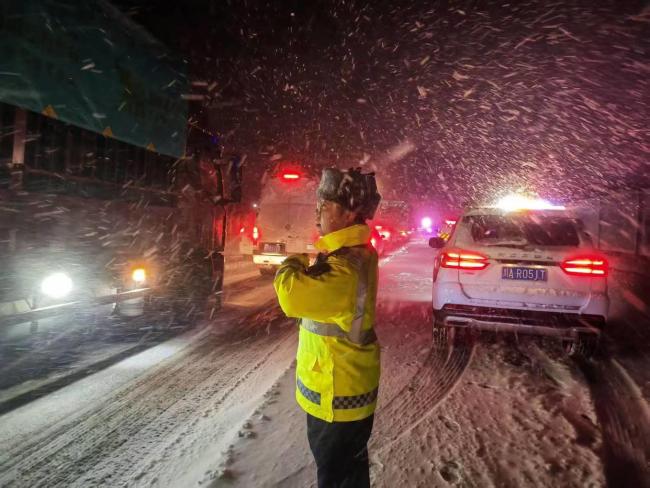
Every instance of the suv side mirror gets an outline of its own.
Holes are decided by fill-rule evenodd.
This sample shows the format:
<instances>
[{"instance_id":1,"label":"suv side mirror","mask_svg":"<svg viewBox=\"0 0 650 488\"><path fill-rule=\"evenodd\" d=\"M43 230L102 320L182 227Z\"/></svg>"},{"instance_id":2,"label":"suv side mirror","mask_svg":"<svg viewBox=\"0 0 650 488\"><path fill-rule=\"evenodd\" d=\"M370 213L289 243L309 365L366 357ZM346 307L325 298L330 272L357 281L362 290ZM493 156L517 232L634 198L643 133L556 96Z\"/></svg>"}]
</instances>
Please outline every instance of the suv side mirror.
<instances>
[{"instance_id":1,"label":"suv side mirror","mask_svg":"<svg viewBox=\"0 0 650 488\"><path fill-rule=\"evenodd\" d=\"M446 242L443 238L437 237L433 237L429 239L429 247L430 247L434 249L440 249L444 247L446 243Z\"/></svg>"}]
</instances>

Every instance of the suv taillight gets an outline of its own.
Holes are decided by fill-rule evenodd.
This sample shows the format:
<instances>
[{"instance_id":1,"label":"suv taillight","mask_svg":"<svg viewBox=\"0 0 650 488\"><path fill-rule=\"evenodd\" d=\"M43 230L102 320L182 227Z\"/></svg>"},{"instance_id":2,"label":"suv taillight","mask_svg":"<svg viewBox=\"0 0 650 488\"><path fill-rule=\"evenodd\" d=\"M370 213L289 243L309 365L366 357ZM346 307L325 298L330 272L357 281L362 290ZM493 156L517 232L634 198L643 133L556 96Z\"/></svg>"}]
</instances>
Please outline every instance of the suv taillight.
<instances>
[{"instance_id":1,"label":"suv taillight","mask_svg":"<svg viewBox=\"0 0 650 488\"><path fill-rule=\"evenodd\" d=\"M591 276L604 277L607 275L608 265L607 261L603 257L597 256L582 256L580 257L576 257L566 260L561 263L561 267L564 272L570 275L577 276Z\"/></svg>"},{"instance_id":2,"label":"suv taillight","mask_svg":"<svg viewBox=\"0 0 650 488\"><path fill-rule=\"evenodd\" d=\"M259 230L257 226L254 226L252 230L252 237L254 244L257 244L259 240L260 235Z\"/></svg>"},{"instance_id":3,"label":"suv taillight","mask_svg":"<svg viewBox=\"0 0 650 488\"><path fill-rule=\"evenodd\" d=\"M452 249L443 252L441 255L440 266L444 268L450 268L468 270L484 270L489 264L489 258L482 254L472 251L457 249Z\"/></svg>"}]
</instances>

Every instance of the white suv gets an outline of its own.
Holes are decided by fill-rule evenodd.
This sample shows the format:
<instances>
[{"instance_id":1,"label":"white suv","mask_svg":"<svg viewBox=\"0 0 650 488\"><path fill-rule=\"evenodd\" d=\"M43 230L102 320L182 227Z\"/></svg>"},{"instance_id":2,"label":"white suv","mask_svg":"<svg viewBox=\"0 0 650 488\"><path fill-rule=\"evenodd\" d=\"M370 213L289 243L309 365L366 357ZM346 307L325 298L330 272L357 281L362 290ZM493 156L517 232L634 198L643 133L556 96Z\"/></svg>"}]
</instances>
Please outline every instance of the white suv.
<instances>
[{"instance_id":1,"label":"white suv","mask_svg":"<svg viewBox=\"0 0 650 488\"><path fill-rule=\"evenodd\" d=\"M593 246L590 236L581 230L580 222L562 210L542 210L508 211L495 208L482 208L466 211L458 222L448 242L436 237L429 240L430 246L439 250L435 258L433 276L434 333L446 332L449 327L552 335L566 340L570 352L592 353L607 319L609 301L607 294L607 261Z\"/></svg>"}]
</instances>

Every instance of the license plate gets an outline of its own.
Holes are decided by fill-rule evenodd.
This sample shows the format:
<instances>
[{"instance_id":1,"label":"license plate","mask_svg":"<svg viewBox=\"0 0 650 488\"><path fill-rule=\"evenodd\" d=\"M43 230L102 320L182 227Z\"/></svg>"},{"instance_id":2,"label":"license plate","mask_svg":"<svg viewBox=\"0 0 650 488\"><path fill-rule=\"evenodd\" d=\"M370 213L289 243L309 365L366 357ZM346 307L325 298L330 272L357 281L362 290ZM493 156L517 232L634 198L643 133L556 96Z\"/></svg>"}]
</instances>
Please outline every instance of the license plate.
<instances>
[{"instance_id":1,"label":"license plate","mask_svg":"<svg viewBox=\"0 0 650 488\"><path fill-rule=\"evenodd\" d=\"M263 251L269 253L281 254L282 250L281 245L279 244L264 244L264 246Z\"/></svg>"},{"instance_id":2,"label":"license plate","mask_svg":"<svg viewBox=\"0 0 650 488\"><path fill-rule=\"evenodd\" d=\"M509 280L534 281L547 281L547 270L542 268L514 267L504 267L502 270L502 279Z\"/></svg>"}]
</instances>

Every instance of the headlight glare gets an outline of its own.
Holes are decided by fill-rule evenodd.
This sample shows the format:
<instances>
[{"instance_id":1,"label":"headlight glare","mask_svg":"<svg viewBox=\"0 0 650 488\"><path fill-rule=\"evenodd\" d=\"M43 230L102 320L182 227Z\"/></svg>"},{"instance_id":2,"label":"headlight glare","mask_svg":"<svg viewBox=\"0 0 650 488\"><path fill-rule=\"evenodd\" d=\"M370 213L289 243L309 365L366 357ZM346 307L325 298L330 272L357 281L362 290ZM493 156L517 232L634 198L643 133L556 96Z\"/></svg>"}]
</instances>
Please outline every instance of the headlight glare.
<instances>
[{"instance_id":1,"label":"headlight glare","mask_svg":"<svg viewBox=\"0 0 650 488\"><path fill-rule=\"evenodd\" d=\"M41 292L45 295L52 298L62 298L69 294L72 291L73 285L72 281L69 276L62 272L57 272L46 277L41 283Z\"/></svg>"},{"instance_id":2,"label":"headlight glare","mask_svg":"<svg viewBox=\"0 0 650 488\"><path fill-rule=\"evenodd\" d=\"M146 280L146 270L143 268L137 268L132 271L132 278L135 283L139 284L143 284Z\"/></svg>"}]
</instances>

